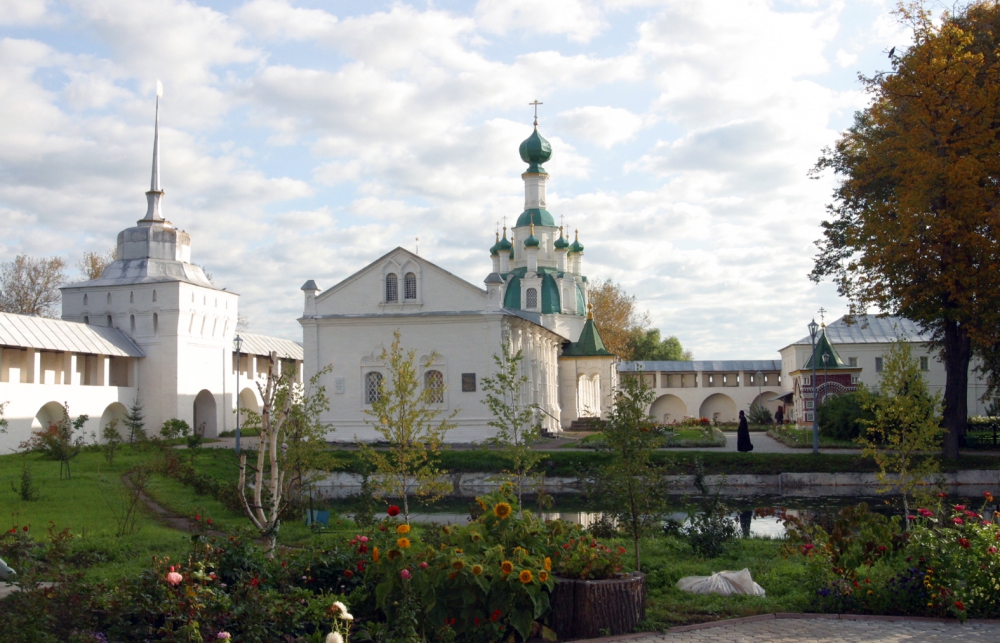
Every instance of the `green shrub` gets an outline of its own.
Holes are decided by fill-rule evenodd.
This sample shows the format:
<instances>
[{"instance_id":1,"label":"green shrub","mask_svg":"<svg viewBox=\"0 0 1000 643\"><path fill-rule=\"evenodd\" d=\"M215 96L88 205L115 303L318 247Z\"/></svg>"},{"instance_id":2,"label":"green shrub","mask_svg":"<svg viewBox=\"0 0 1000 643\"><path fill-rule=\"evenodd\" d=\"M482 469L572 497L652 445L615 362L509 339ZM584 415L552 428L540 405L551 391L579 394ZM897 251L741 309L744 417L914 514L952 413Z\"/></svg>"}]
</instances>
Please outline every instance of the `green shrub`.
<instances>
[{"instance_id":1,"label":"green shrub","mask_svg":"<svg viewBox=\"0 0 1000 643\"><path fill-rule=\"evenodd\" d=\"M754 403L756 404L751 404L747 418L749 424L758 425L768 425L773 424L773 417L770 410L766 406Z\"/></svg>"},{"instance_id":2,"label":"green shrub","mask_svg":"<svg viewBox=\"0 0 1000 643\"><path fill-rule=\"evenodd\" d=\"M862 408L859 395L855 393L848 393L824 399L819 409L817 419L821 434L835 439L846 440L852 440L860 436L864 428L863 422L872 420L871 414Z\"/></svg>"}]
</instances>

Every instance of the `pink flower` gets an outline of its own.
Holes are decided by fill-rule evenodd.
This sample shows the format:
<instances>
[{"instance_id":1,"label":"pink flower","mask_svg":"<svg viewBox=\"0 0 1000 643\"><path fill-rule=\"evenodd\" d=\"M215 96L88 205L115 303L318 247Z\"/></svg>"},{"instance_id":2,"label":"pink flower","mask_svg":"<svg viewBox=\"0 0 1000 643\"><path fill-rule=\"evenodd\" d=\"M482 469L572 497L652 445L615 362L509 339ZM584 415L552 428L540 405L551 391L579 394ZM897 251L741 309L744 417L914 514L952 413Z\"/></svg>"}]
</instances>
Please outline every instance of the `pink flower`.
<instances>
[{"instance_id":1,"label":"pink flower","mask_svg":"<svg viewBox=\"0 0 1000 643\"><path fill-rule=\"evenodd\" d=\"M966 509L966 506L964 505L955 505L954 508L957 511L962 511Z\"/></svg>"},{"instance_id":2,"label":"pink flower","mask_svg":"<svg viewBox=\"0 0 1000 643\"><path fill-rule=\"evenodd\" d=\"M400 575L403 580L407 580L411 579L411 574L409 570L405 568L400 571Z\"/></svg>"},{"instance_id":3,"label":"pink flower","mask_svg":"<svg viewBox=\"0 0 1000 643\"><path fill-rule=\"evenodd\" d=\"M920 515L926 518L933 516L933 512L925 508L921 508L917 510Z\"/></svg>"},{"instance_id":4,"label":"pink flower","mask_svg":"<svg viewBox=\"0 0 1000 643\"><path fill-rule=\"evenodd\" d=\"M954 524L959 525L964 524L964 523L963 519L959 517L955 517L952 521Z\"/></svg>"},{"instance_id":5,"label":"pink flower","mask_svg":"<svg viewBox=\"0 0 1000 643\"><path fill-rule=\"evenodd\" d=\"M227 640L231 639L231 634L227 632L223 631L219 631L216 636L216 639L223 640Z\"/></svg>"},{"instance_id":6,"label":"pink flower","mask_svg":"<svg viewBox=\"0 0 1000 643\"><path fill-rule=\"evenodd\" d=\"M177 586L181 583L183 579L182 575L174 571L170 571L165 578L166 582L173 586Z\"/></svg>"},{"instance_id":7,"label":"pink flower","mask_svg":"<svg viewBox=\"0 0 1000 643\"><path fill-rule=\"evenodd\" d=\"M367 543L369 540L370 539L366 536L361 536L360 538L360 542L365 543Z\"/></svg>"},{"instance_id":8,"label":"pink flower","mask_svg":"<svg viewBox=\"0 0 1000 643\"><path fill-rule=\"evenodd\" d=\"M991 546L988 550L989 553L993 554L997 553L998 550L997 547L993 546Z\"/></svg>"},{"instance_id":9,"label":"pink flower","mask_svg":"<svg viewBox=\"0 0 1000 643\"><path fill-rule=\"evenodd\" d=\"M422 569L427 569L428 567L428 563L424 561L422 561L421 563L420 561L419 567Z\"/></svg>"}]
</instances>

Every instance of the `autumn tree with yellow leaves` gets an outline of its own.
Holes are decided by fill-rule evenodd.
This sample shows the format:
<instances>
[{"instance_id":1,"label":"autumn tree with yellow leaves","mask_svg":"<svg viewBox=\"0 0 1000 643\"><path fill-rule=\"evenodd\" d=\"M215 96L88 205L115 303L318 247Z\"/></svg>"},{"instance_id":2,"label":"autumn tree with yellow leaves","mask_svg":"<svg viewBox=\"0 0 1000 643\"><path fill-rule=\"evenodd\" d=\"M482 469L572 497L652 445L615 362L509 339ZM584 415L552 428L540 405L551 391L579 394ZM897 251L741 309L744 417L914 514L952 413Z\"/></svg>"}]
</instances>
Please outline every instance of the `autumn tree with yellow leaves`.
<instances>
[{"instance_id":1,"label":"autumn tree with yellow leaves","mask_svg":"<svg viewBox=\"0 0 1000 643\"><path fill-rule=\"evenodd\" d=\"M970 360L974 351L998 345L1000 322L1000 113L1000 5L995 2L976 2L937 20L919 4L900 5L896 15L913 30L912 46L890 57L891 70L861 80L872 100L870 107L856 114L854 123L820 159L815 171L833 170L839 179L812 276L815 281L831 277L857 314L872 309L913 319L931 333L947 371L943 416L945 456L956 459L967 416L967 389Z\"/></svg>"}]
</instances>

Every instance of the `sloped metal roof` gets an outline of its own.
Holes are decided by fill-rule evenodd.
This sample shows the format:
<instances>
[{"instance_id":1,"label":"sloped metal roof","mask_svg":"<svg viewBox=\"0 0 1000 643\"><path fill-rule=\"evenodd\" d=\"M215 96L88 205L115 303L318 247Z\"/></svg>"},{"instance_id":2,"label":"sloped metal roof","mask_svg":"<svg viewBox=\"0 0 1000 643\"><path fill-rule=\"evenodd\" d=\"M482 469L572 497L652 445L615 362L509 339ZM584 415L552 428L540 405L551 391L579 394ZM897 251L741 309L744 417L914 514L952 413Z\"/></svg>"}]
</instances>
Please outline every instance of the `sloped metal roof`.
<instances>
[{"instance_id":1,"label":"sloped metal roof","mask_svg":"<svg viewBox=\"0 0 1000 643\"><path fill-rule=\"evenodd\" d=\"M641 366L641 370L646 372L727 372L744 371L748 372L765 371L781 371L781 360L689 360L687 361L642 361L622 362L618 364L618 370L622 372L628 372L640 370L636 367Z\"/></svg>"},{"instance_id":2,"label":"sloped metal roof","mask_svg":"<svg viewBox=\"0 0 1000 643\"><path fill-rule=\"evenodd\" d=\"M827 335L831 343L835 344L868 343L890 343L900 338L904 338L919 342L930 341L930 333L922 331L918 324L913 321L903 317L894 316L880 317L873 315L859 315L854 317L853 323L848 324L845 316L826 326ZM811 338L807 335L793 344L811 344Z\"/></svg>"},{"instance_id":3,"label":"sloped metal roof","mask_svg":"<svg viewBox=\"0 0 1000 643\"><path fill-rule=\"evenodd\" d=\"M77 322L8 313L0 313L0 345L8 347L30 348L42 350L128 357L145 357L143 351L126 335L116 328L94 326Z\"/></svg>"},{"instance_id":4,"label":"sloped metal roof","mask_svg":"<svg viewBox=\"0 0 1000 643\"><path fill-rule=\"evenodd\" d=\"M240 333L243 343L241 349L242 354L267 356L273 351L277 353L280 358L303 361L304 353L301 343L274 337L245 333Z\"/></svg>"}]
</instances>

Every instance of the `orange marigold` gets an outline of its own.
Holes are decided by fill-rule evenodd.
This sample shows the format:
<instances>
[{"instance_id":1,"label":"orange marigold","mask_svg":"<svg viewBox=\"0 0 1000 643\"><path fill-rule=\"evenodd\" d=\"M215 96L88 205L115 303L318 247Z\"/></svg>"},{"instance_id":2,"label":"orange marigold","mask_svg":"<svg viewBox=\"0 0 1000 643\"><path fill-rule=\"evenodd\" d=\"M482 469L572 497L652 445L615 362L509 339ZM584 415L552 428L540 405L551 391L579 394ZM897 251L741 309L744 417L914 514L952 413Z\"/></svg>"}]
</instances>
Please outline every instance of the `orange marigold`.
<instances>
[{"instance_id":1,"label":"orange marigold","mask_svg":"<svg viewBox=\"0 0 1000 643\"><path fill-rule=\"evenodd\" d=\"M552 561L550 557L546 557L544 560L544 567L546 571L551 571L552 567Z\"/></svg>"},{"instance_id":2,"label":"orange marigold","mask_svg":"<svg viewBox=\"0 0 1000 643\"><path fill-rule=\"evenodd\" d=\"M538 577L540 582L547 582L549 575L547 571L543 570L541 572L540 570Z\"/></svg>"},{"instance_id":3,"label":"orange marigold","mask_svg":"<svg viewBox=\"0 0 1000 643\"><path fill-rule=\"evenodd\" d=\"M411 530L410 525L406 524L400 524L396 530L398 534L403 535L408 534Z\"/></svg>"},{"instance_id":4,"label":"orange marigold","mask_svg":"<svg viewBox=\"0 0 1000 643\"><path fill-rule=\"evenodd\" d=\"M373 561L378 564L380 558L379 551L378 547L374 547L372 553L373 557Z\"/></svg>"},{"instance_id":5,"label":"orange marigold","mask_svg":"<svg viewBox=\"0 0 1000 643\"><path fill-rule=\"evenodd\" d=\"M411 544L408 538L404 537L397 539L397 545L400 549L404 549L409 548Z\"/></svg>"},{"instance_id":6,"label":"orange marigold","mask_svg":"<svg viewBox=\"0 0 1000 643\"><path fill-rule=\"evenodd\" d=\"M482 574L483 572L483 568L481 565L477 564L472 566L471 570L473 575L478 576Z\"/></svg>"},{"instance_id":7,"label":"orange marigold","mask_svg":"<svg viewBox=\"0 0 1000 643\"><path fill-rule=\"evenodd\" d=\"M507 518L512 512L511 505L505 502L501 502L494 506L493 512L495 516L501 519Z\"/></svg>"},{"instance_id":8,"label":"orange marigold","mask_svg":"<svg viewBox=\"0 0 1000 643\"><path fill-rule=\"evenodd\" d=\"M502 573L506 575L510 574L513 570L513 564L509 561L503 561L501 565L501 569Z\"/></svg>"},{"instance_id":9,"label":"orange marigold","mask_svg":"<svg viewBox=\"0 0 1000 643\"><path fill-rule=\"evenodd\" d=\"M525 569L520 572L519 576L519 580L524 584L530 584L533 580L533 573L529 570Z\"/></svg>"}]
</instances>

